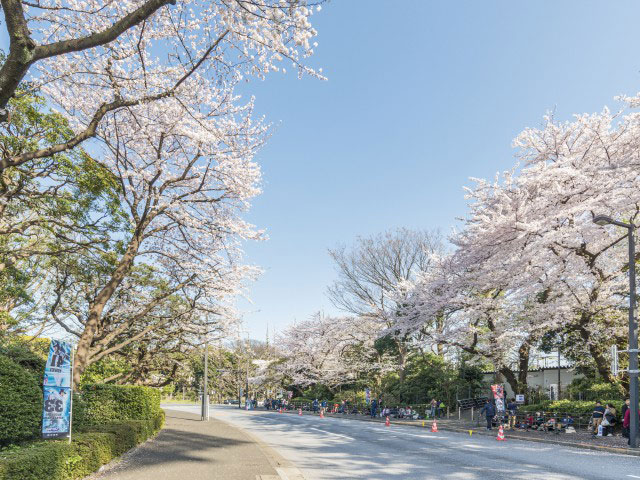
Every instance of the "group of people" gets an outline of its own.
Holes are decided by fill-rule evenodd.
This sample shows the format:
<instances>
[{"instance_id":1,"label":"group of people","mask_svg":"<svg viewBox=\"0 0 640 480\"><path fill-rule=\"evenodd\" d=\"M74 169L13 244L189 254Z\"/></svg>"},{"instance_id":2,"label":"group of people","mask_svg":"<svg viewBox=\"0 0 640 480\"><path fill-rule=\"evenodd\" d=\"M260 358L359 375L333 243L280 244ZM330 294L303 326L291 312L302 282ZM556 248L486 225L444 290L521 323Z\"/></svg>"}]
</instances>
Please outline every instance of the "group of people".
<instances>
[{"instance_id":1,"label":"group of people","mask_svg":"<svg viewBox=\"0 0 640 480\"><path fill-rule=\"evenodd\" d=\"M591 422L593 435L602 436L613 436L613 431L615 426L618 422L617 412L613 404L609 403L603 406L601 402L597 400L592 416ZM628 409L629 399L627 399L623 408L624 414Z\"/></svg>"},{"instance_id":2,"label":"group of people","mask_svg":"<svg viewBox=\"0 0 640 480\"><path fill-rule=\"evenodd\" d=\"M487 399L480 413L485 416L487 424L487 430L491 430L494 424L504 425L511 429L533 430L549 432L572 431L575 422L572 416L568 414L559 419L555 416L546 417L543 412L530 413L521 417L517 416L518 406L514 399L510 399L506 404L505 411L498 412L494 403ZM597 400L591 416L589 424L593 436L613 436L616 427L622 418L622 435L629 439L630 419L630 399L626 398L619 416L616 407L611 403L603 404Z\"/></svg>"},{"instance_id":3,"label":"group of people","mask_svg":"<svg viewBox=\"0 0 640 480\"><path fill-rule=\"evenodd\" d=\"M548 431L559 431L563 429L573 428L574 420L571 415L567 415L558 421L556 417L552 417L546 418L542 412L536 412L535 416L531 413L525 416L518 416L518 405L515 399L513 398L506 401L504 411L499 411L491 400L487 399L485 404L481 410L480 414L485 416L487 424L487 430L491 430L494 424L499 425L504 425L504 428L509 429Z\"/></svg>"}]
</instances>

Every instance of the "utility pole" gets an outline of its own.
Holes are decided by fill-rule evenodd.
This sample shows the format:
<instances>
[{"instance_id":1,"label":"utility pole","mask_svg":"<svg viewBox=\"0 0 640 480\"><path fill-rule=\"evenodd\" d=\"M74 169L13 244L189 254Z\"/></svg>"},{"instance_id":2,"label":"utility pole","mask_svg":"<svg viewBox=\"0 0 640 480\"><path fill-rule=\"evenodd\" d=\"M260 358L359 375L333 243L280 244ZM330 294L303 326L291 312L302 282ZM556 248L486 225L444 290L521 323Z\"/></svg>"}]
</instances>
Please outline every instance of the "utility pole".
<instances>
[{"instance_id":1,"label":"utility pole","mask_svg":"<svg viewBox=\"0 0 640 480\"><path fill-rule=\"evenodd\" d=\"M630 409L630 433L629 444L631 448L638 448L638 406L639 397L638 386L638 346L637 325L635 317L636 299L635 243L635 226L632 222L628 223L619 222L606 215L598 215L593 218L593 222L601 226L610 224L627 229L628 243L628 251L629 257L628 261L629 283L629 313L628 338L629 367L628 371L629 377Z\"/></svg>"},{"instance_id":2,"label":"utility pole","mask_svg":"<svg viewBox=\"0 0 640 480\"><path fill-rule=\"evenodd\" d=\"M557 400L561 400L561 369L560 365L561 359L561 345L559 342L558 344L557 360L558 364L558 371L557 392Z\"/></svg>"},{"instance_id":3,"label":"utility pole","mask_svg":"<svg viewBox=\"0 0 640 480\"><path fill-rule=\"evenodd\" d=\"M210 420L209 411L209 405L208 382L208 340L205 334L205 339L204 346L205 344L204 361L204 370L203 385L202 406L201 420L206 421Z\"/></svg>"}]
</instances>

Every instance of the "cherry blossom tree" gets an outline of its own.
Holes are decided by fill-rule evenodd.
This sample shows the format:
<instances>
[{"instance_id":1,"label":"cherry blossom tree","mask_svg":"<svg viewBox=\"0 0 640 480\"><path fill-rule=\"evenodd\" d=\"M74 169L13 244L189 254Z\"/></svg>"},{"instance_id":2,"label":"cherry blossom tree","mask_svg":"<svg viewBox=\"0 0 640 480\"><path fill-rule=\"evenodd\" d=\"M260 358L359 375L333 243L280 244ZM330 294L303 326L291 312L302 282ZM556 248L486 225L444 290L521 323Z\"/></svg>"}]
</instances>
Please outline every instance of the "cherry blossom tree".
<instances>
[{"instance_id":1,"label":"cherry blossom tree","mask_svg":"<svg viewBox=\"0 0 640 480\"><path fill-rule=\"evenodd\" d=\"M116 175L122 191L122 201L130 223L129 233L121 242L120 253L113 258L97 258L93 276L85 282L70 282L70 288L60 291L68 297L55 303L66 306L73 300L86 315L73 315L74 326L68 324L70 316L55 317L59 324L78 336L76 375L80 375L88 363L120 347L106 344L129 331L139 322L163 309L168 300L179 294L184 298L187 309L219 315L230 297L240 292L244 279L256 274L256 269L240 264L240 241L248 239L259 239L262 235L238 216L249 207L249 200L259 192L260 170L251 158L265 136L266 126L251 121L251 104L236 107L233 97L224 92L208 103L203 99L197 115L175 99L167 99L161 104L146 104L137 109L118 112L110 119L112 128L100 134L104 145L102 160ZM152 323L128 336L122 346L141 338L159 325ZM145 263L152 272L152 279L141 284L133 274ZM77 285L90 285L82 297L77 294ZM173 316L162 316L167 323ZM126 301L117 301L121 295Z\"/></svg>"},{"instance_id":2,"label":"cherry blossom tree","mask_svg":"<svg viewBox=\"0 0 640 480\"><path fill-rule=\"evenodd\" d=\"M396 328L408 331L424 329L425 321L434 314L445 313L448 326L439 338L468 352L489 358L515 387L521 382L527 366L529 353L547 334L565 334L573 346L575 358L584 363L593 363L602 377L612 382L607 353L610 344L624 342L627 295L625 233L615 228L603 229L591 223L594 215L603 212L635 223L639 208L637 163L640 135L637 112L620 112L614 116L606 109L598 114L576 116L575 121L560 124L548 116L542 129L526 129L515 141L521 165L490 182L477 179L475 188L468 190L470 212L461 231L450 238L457 250L430 273L404 286L402 294L411 300L396 318ZM515 358L520 374L519 380L509 366ZM636 99L627 99L634 107Z\"/></svg>"},{"instance_id":3,"label":"cherry blossom tree","mask_svg":"<svg viewBox=\"0 0 640 480\"><path fill-rule=\"evenodd\" d=\"M293 324L280 334L277 340L277 346L284 358L277 366L280 372L294 384L303 388L315 384L321 384L333 391L337 386L353 383L364 374L375 372L383 372L389 369L389 359L373 348L377 336L371 321L349 317L330 317L317 313L308 320Z\"/></svg>"},{"instance_id":4,"label":"cherry blossom tree","mask_svg":"<svg viewBox=\"0 0 640 480\"><path fill-rule=\"evenodd\" d=\"M3 110L3 121L9 116L5 108L22 80L31 80L38 86L45 86L53 101L76 120L76 135L65 142L0 159L0 169L18 165L35 158L42 158L71 148L94 136L106 113L173 96L197 110L197 99L190 94L186 79L195 76L208 83L212 90L220 83L239 80L244 75L263 75L278 68L277 63L285 58L300 72L315 73L301 63L301 59L313 52L312 40L316 33L308 20L314 9L320 9L319 2L280 0L233 0L218 2L199 0L131 0L116 2L49 0L2 0L2 5L9 42L9 51L0 68L0 106Z\"/></svg>"}]
</instances>

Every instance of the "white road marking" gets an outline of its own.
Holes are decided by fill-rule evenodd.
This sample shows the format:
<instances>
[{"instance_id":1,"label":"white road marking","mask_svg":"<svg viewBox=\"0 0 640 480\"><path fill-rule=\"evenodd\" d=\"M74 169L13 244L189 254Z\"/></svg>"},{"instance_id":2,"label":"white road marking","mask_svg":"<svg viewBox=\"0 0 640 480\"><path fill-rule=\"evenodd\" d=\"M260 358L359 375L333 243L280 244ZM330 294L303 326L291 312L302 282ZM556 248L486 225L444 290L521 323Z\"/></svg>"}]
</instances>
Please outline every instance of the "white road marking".
<instances>
[{"instance_id":1,"label":"white road marking","mask_svg":"<svg viewBox=\"0 0 640 480\"><path fill-rule=\"evenodd\" d=\"M355 439L346 435L340 434L335 433L324 430L314 427L310 427L311 430L313 430L321 432L326 434L343 438L354 441Z\"/></svg>"}]
</instances>

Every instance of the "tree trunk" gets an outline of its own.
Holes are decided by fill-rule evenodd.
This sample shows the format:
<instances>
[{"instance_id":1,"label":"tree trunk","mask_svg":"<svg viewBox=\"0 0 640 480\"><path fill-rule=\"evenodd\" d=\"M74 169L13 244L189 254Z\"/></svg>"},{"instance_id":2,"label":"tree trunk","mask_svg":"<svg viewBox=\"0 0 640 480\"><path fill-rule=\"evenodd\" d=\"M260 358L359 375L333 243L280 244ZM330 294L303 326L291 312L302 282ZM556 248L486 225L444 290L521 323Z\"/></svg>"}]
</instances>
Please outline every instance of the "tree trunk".
<instances>
[{"instance_id":1,"label":"tree trunk","mask_svg":"<svg viewBox=\"0 0 640 480\"><path fill-rule=\"evenodd\" d=\"M519 393L526 394L528 386L528 379L527 381L529 364L530 354L530 346L528 342L524 342L520 347L518 351L519 360L518 367L519 365L518 378L518 390L514 390L514 393Z\"/></svg>"},{"instance_id":2,"label":"tree trunk","mask_svg":"<svg viewBox=\"0 0 640 480\"><path fill-rule=\"evenodd\" d=\"M519 388L518 378L514 372L510 368L505 366L506 367L502 367L497 371L504 376L507 382L511 387L514 392L518 392Z\"/></svg>"},{"instance_id":3,"label":"tree trunk","mask_svg":"<svg viewBox=\"0 0 640 480\"><path fill-rule=\"evenodd\" d=\"M89 351L98 329L105 306L131 269L141 242L140 234L138 233L130 240L128 248L117 267L113 272L108 282L100 291L91 304L86 322L78 343L74 361L74 368L73 377L74 385L78 385L82 374L86 368L90 363Z\"/></svg>"}]
</instances>

